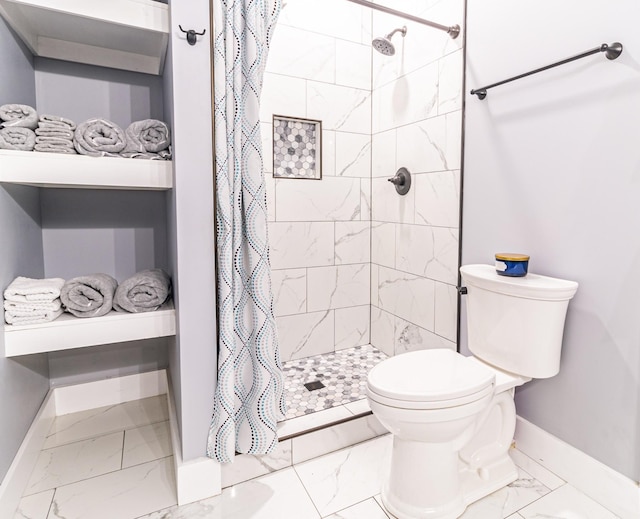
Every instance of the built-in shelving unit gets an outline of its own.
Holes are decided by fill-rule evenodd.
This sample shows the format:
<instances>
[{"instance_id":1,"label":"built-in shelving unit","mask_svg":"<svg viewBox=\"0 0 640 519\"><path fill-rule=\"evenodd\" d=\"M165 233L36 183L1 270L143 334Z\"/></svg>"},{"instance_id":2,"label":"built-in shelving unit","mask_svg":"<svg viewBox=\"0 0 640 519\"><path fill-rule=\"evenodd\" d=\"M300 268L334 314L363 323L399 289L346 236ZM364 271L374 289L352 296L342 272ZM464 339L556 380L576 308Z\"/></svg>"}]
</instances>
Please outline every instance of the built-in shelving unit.
<instances>
[{"instance_id":1,"label":"built-in shelving unit","mask_svg":"<svg viewBox=\"0 0 640 519\"><path fill-rule=\"evenodd\" d=\"M169 35L169 13L167 4L151 0L0 0L0 13L34 54L39 56L157 75L162 73Z\"/></svg>"},{"instance_id":2,"label":"built-in shelving unit","mask_svg":"<svg viewBox=\"0 0 640 519\"><path fill-rule=\"evenodd\" d=\"M0 150L0 182L55 188L116 189L139 190L166 190L172 188L172 161L119 158L115 157L93 157L81 155L71 155L52 153L6 150Z\"/></svg>"},{"instance_id":3,"label":"built-in shelving unit","mask_svg":"<svg viewBox=\"0 0 640 519\"><path fill-rule=\"evenodd\" d=\"M144 313L127 313L112 311L105 316L92 318L78 318L66 313L50 323L17 326L4 325L5 357L11 357L39 353L58 351L104 344L116 343L175 335L175 309L169 304L166 308Z\"/></svg>"}]
</instances>

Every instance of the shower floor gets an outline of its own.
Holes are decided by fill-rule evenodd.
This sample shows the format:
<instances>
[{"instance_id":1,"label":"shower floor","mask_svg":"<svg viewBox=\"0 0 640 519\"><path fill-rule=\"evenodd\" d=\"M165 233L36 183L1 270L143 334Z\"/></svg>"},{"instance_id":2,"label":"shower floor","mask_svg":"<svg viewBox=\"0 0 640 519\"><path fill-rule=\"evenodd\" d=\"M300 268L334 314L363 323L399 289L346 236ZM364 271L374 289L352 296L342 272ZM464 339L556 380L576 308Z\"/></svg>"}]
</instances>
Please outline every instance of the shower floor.
<instances>
[{"instance_id":1,"label":"shower floor","mask_svg":"<svg viewBox=\"0 0 640 519\"><path fill-rule=\"evenodd\" d=\"M369 344L291 361L283 362L283 368L285 379L285 395L287 411L284 421L333 408L366 398L366 385L367 375L371 368L387 357L384 353Z\"/></svg>"}]
</instances>

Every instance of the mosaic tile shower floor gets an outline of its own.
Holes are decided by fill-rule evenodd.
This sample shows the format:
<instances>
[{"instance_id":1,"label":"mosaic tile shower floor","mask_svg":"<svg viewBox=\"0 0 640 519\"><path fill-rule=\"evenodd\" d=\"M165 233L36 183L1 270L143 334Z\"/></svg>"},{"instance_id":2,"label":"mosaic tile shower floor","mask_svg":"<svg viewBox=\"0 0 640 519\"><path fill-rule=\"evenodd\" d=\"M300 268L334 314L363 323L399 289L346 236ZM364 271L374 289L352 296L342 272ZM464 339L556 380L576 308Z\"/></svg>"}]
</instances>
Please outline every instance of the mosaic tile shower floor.
<instances>
[{"instance_id":1,"label":"mosaic tile shower floor","mask_svg":"<svg viewBox=\"0 0 640 519\"><path fill-rule=\"evenodd\" d=\"M284 420L302 416L366 398L366 381L369 370L378 363L388 357L384 353L370 345L364 345L325 354L284 362L283 369L285 376L285 395L287 406L287 413ZM325 386L319 389L309 390L304 384L320 381Z\"/></svg>"}]
</instances>

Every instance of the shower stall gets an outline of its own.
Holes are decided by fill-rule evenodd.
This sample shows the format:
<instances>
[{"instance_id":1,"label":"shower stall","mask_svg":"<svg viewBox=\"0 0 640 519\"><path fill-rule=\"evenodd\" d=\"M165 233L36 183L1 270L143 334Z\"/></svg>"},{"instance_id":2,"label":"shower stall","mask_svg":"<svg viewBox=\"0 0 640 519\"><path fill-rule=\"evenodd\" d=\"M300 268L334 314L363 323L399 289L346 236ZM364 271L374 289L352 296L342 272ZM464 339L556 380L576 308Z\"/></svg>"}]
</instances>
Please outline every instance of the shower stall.
<instances>
[{"instance_id":1,"label":"shower stall","mask_svg":"<svg viewBox=\"0 0 640 519\"><path fill-rule=\"evenodd\" d=\"M421 0L403 2L407 17L371 9L368 2L345 0L286 0L277 25L268 58L260 114L267 185L272 283L281 354L285 370L288 413L279 430L281 439L367 414L365 389L367 370L384 358L407 351L430 348L456 348L463 65L462 38L452 27L420 23L424 19L463 24L464 0ZM401 196L388 180L402 167L411 172L412 184L408 192Z\"/></svg>"}]
</instances>

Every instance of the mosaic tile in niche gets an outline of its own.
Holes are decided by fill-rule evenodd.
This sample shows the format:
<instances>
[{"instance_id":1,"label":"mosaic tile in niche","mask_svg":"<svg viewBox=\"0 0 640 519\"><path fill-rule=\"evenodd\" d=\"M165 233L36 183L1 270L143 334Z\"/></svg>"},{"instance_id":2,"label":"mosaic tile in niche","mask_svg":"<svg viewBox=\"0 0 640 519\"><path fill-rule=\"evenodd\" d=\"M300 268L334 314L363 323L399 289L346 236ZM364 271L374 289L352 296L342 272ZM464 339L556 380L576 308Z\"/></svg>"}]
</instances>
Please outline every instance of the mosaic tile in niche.
<instances>
[{"instance_id":1,"label":"mosaic tile in niche","mask_svg":"<svg viewBox=\"0 0 640 519\"><path fill-rule=\"evenodd\" d=\"M274 177L284 178L321 179L320 154L321 132L321 122L312 120L296 119L273 115L273 150L274 156L273 173Z\"/></svg>"}]
</instances>

